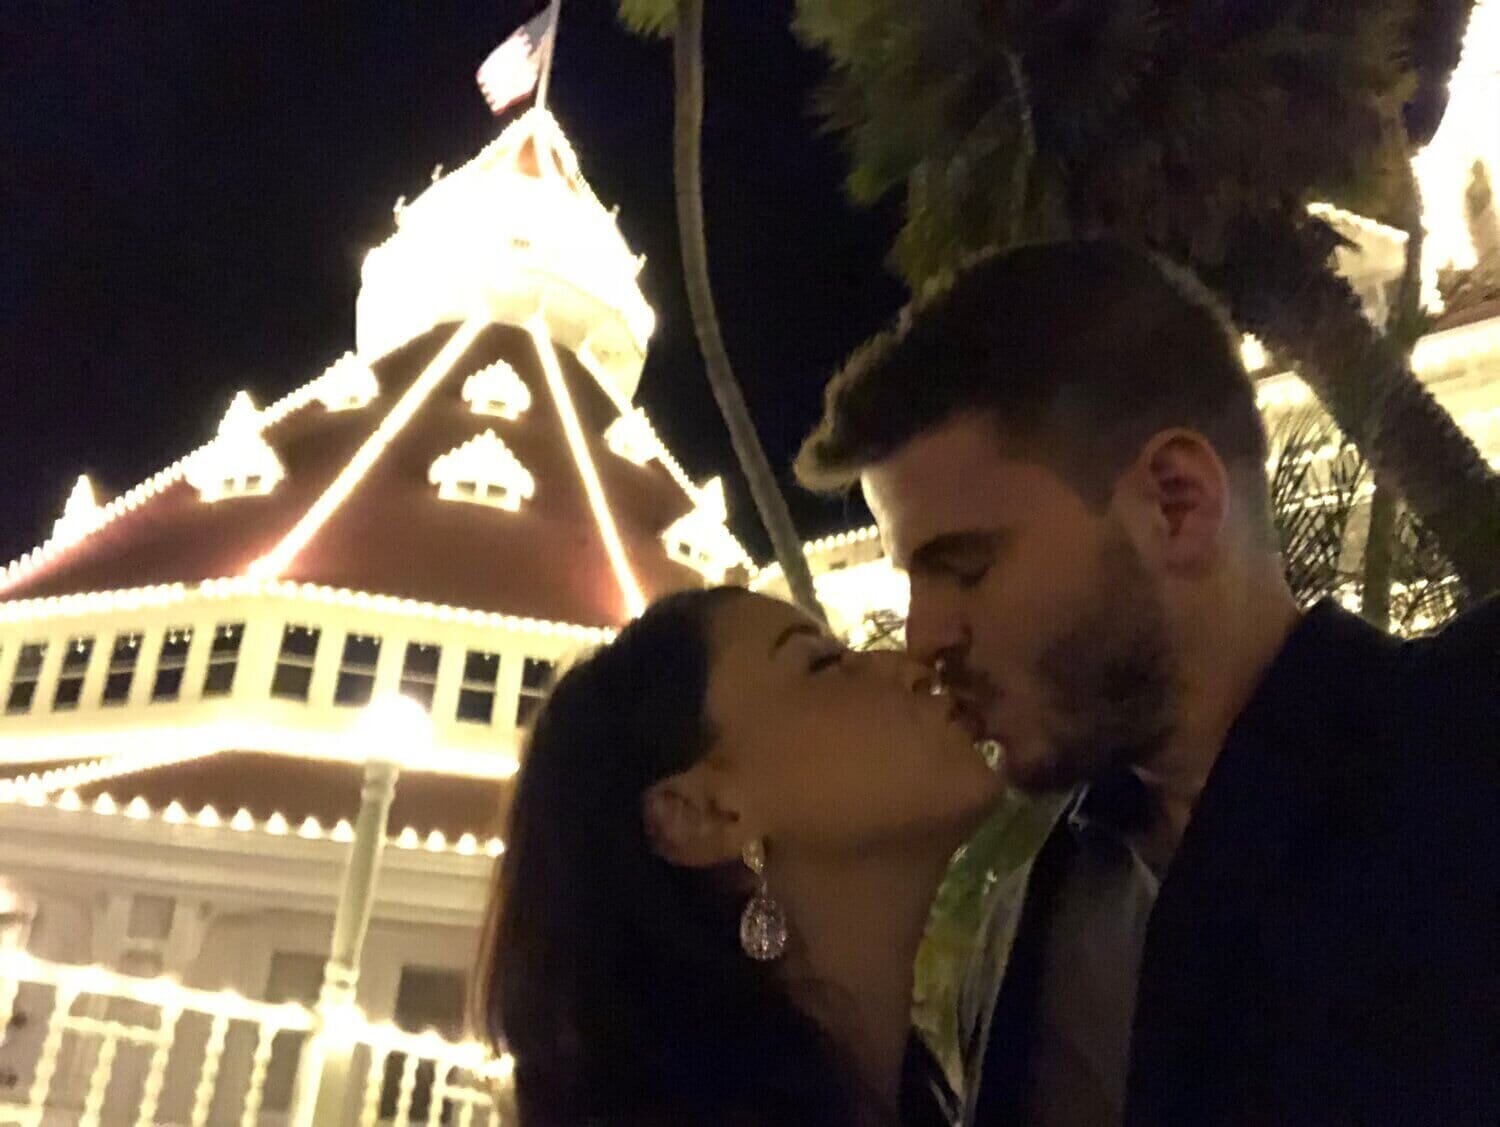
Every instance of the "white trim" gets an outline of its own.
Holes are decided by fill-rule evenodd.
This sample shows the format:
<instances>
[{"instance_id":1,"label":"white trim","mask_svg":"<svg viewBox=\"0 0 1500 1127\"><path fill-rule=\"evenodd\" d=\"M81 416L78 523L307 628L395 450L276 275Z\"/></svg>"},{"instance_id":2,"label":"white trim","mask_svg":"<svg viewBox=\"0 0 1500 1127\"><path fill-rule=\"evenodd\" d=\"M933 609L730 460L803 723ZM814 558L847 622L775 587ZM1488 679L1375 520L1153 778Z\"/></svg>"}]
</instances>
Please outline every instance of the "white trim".
<instances>
[{"instance_id":1,"label":"white trim","mask_svg":"<svg viewBox=\"0 0 1500 1127\"><path fill-rule=\"evenodd\" d=\"M633 405L630 399L622 395L613 384L604 368L585 341L575 354L575 358L605 392L621 415L637 411L656 438L658 448L657 459L688 497L695 497L697 489L692 480L657 434L644 408Z\"/></svg>"},{"instance_id":2,"label":"white trim","mask_svg":"<svg viewBox=\"0 0 1500 1127\"><path fill-rule=\"evenodd\" d=\"M1500 315L1428 334L1419 340L1413 352L1412 361L1415 370L1422 372L1439 369L1456 360L1463 360L1500 353Z\"/></svg>"},{"instance_id":3,"label":"white trim","mask_svg":"<svg viewBox=\"0 0 1500 1127\"><path fill-rule=\"evenodd\" d=\"M436 458L429 468L428 479L439 486L438 495L440 499L483 505L512 512L519 511L523 501L529 500L535 493L535 479L493 429L487 429Z\"/></svg>"},{"instance_id":4,"label":"white trim","mask_svg":"<svg viewBox=\"0 0 1500 1127\"><path fill-rule=\"evenodd\" d=\"M135 508L183 478L186 468L192 459L212 444L210 440L113 499L101 508L98 522L81 539L61 542L51 537L14 559L0 571L0 594L28 577L63 551L80 543L114 520ZM318 376L284 396L262 412L263 429L269 427L316 399Z\"/></svg>"},{"instance_id":5,"label":"white trim","mask_svg":"<svg viewBox=\"0 0 1500 1127\"><path fill-rule=\"evenodd\" d=\"M380 396L379 382L372 369L352 351L347 351L333 362L325 372L313 382L318 400L330 413L361 409Z\"/></svg>"},{"instance_id":6,"label":"white trim","mask_svg":"<svg viewBox=\"0 0 1500 1127\"><path fill-rule=\"evenodd\" d=\"M531 391L511 364L501 359L468 376L463 384L462 397L468 404L472 413L515 421L528 410L532 402Z\"/></svg>"},{"instance_id":7,"label":"white trim","mask_svg":"<svg viewBox=\"0 0 1500 1127\"><path fill-rule=\"evenodd\" d=\"M870 525L830 535L816 540L805 542L802 546L803 551L810 561L825 553L839 548L870 541L878 541L880 537L879 526ZM779 563L773 562L762 568L752 568L749 585L752 590L758 591L782 577L782 570Z\"/></svg>"},{"instance_id":8,"label":"white trim","mask_svg":"<svg viewBox=\"0 0 1500 1127\"><path fill-rule=\"evenodd\" d=\"M631 569L585 437L577 412L567 388L552 342L548 336L545 319L539 312L528 326L571 451L618 583L625 599L627 613L633 618L644 610L646 601Z\"/></svg>"},{"instance_id":9,"label":"white trim","mask_svg":"<svg viewBox=\"0 0 1500 1127\"><path fill-rule=\"evenodd\" d=\"M285 815L276 811L260 822L243 807L228 817L209 804L191 813L176 799L156 811L138 794L123 804L108 792L102 792L86 805L75 790L69 789L51 797L37 791L12 788L0 782L0 808L26 808L79 816L79 821L68 825L92 834L105 825L92 819L122 819L184 830L175 832L174 840L182 840L181 833L191 834L193 842L238 848L242 835L255 834L340 845L353 842L353 827L343 818L327 829L309 815L294 830ZM505 841L493 835L483 840L469 831L450 842L438 829L422 832L410 825L388 835L390 846L401 851L495 859L505 852ZM251 843L246 847L253 851L258 847Z\"/></svg>"},{"instance_id":10,"label":"white trim","mask_svg":"<svg viewBox=\"0 0 1500 1127\"><path fill-rule=\"evenodd\" d=\"M524 617L399 597L271 578L242 576L207 579L196 585L178 583L0 602L0 624L30 622L189 604L197 600L222 600L263 596L311 605L360 608L405 619L445 622L564 638L598 646L611 640L616 632L611 628L586 626Z\"/></svg>"},{"instance_id":11,"label":"white trim","mask_svg":"<svg viewBox=\"0 0 1500 1127\"><path fill-rule=\"evenodd\" d=\"M50 539L61 545L75 543L87 536L102 519L103 510L96 500L92 482L86 474L81 474L70 492L61 515L54 524Z\"/></svg>"},{"instance_id":12,"label":"white trim","mask_svg":"<svg viewBox=\"0 0 1500 1127\"><path fill-rule=\"evenodd\" d=\"M461 324L346 464L327 488L270 553L251 564L248 574L267 577L280 575L348 497L378 459L392 439L402 430L473 343L488 322L480 318L471 318Z\"/></svg>"},{"instance_id":13,"label":"white trim","mask_svg":"<svg viewBox=\"0 0 1500 1127\"><path fill-rule=\"evenodd\" d=\"M47 729L0 738L0 764L18 766L74 759L88 761L47 771L48 779L18 776L0 780L0 795L7 783L22 791L44 793L232 750L316 761L361 765L367 760L367 749L355 732L359 711L346 708L343 730L311 729L268 720L242 718L191 724L106 728L85 732ZM518 768L518 760L489 743L480 750L433 746L402 766L405 771L494 780L511 778Z\"/></svg>"}]
</instances>

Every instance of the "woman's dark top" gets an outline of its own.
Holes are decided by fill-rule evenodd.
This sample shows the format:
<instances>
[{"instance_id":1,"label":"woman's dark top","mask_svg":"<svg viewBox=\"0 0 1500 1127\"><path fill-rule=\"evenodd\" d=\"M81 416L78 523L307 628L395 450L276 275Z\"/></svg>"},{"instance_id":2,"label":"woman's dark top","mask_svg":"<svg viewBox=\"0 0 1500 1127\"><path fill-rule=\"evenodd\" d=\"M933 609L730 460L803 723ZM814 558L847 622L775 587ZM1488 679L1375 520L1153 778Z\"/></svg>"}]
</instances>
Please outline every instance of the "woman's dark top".
<instances>
[{"instance_id":1,"label":"woman's dark top","mask_svg":"<svg viewBox=\"0 0 1500 1127\"><path fill-rule=\"evenodd\" d=\"M909 1040L903 1065L899 1114L899 1127L951 1127L959 1121L959 1103L941 1068L919 1035L914 1032Z\"/></svg>"}]
</instances>

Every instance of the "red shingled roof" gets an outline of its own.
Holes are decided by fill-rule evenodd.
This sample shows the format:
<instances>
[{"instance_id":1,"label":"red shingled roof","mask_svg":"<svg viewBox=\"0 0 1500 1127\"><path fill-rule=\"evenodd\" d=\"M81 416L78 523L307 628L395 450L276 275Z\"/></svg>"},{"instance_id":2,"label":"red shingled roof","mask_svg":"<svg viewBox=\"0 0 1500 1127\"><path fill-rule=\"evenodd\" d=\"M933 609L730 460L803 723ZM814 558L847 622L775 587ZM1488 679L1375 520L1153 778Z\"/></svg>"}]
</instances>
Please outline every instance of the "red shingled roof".
<instances>
[{"instance_id":1,"label":"red shingled roof","mask_svg":"<svg viewBox=\"0 0 1500 1127\"><path fill-rule=\"evenodd\" d=\"M286 579L586 626L616 626L630 617L529 335L519 327L492 325L485 329L390 444L349 496L281 574ZM24 577L0 596L8 600L243 575L251 563L271 550L324 490L456 329L445 324L374 363L382 394L364 409L331 413L314 401L264 429L264 436L284 464L286 476L269 495L206 503L181 479ZM659 537L668 525L691 508L691 499L658 462L638 467L608 450L601 436L618 411L598 383L568 352L558 350L565 380L584 426L608 501L640 586L647 597L703 583L697 574L669 559ZM434 459L487 429L494 430L535 478L536 493L516 512L439 499L427 473ZM532 393L532 406L516 421L474 414L461 397L465 377L501 358L512 364Z\"/></svg>"}]
</instances>

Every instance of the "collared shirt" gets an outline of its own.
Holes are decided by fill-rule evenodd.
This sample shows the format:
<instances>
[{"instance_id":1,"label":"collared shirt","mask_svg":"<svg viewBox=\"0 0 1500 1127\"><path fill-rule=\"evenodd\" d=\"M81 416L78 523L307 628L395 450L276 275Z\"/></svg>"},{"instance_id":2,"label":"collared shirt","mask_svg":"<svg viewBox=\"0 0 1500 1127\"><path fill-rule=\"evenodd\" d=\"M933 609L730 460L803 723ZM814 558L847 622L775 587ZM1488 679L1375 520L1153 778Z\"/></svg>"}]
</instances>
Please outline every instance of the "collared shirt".
<instances>
[{"instance_id":1,"label":"collared shirt","mask_svg":"<svg viewBox=\"0 0 1500 1127\"><path fill-rule=\"evenodd\" d=\"M1071 845L1042 961L1026 1118L1031 1127L1106 1127L1123 1119L1136 986L1149 918L1161 880L1130 844L1127 834L1143 796L1133 775L1085 790L1071 805L1066 816Z\"/></svg>"}]
</instances>

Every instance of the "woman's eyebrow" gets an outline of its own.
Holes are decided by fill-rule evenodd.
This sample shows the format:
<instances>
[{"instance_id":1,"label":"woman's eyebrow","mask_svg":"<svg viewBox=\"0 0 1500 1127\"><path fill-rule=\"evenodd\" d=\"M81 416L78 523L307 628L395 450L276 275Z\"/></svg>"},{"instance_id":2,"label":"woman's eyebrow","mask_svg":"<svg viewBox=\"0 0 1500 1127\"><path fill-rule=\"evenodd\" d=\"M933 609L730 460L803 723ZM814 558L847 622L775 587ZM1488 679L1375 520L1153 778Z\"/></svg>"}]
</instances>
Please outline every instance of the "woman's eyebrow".
<instances>
[{"instance_id":1,"label":"woman's eyebrow","mask_svg":"<svg viewBox=\"0 0 1500 1127\"><path fill-rule=\"evenodd\" d=\"M773 657L788 641L794 637L805 635L820 639L824 637L823 631L809 622L795 622L790 624L778 633L769 650L769 656Z\"/></svg>"}]
</instances>

